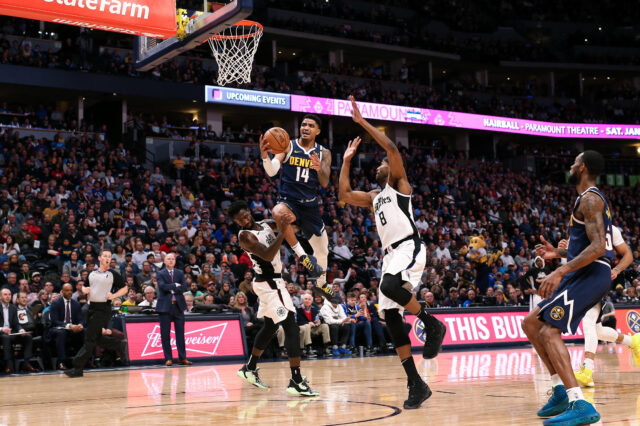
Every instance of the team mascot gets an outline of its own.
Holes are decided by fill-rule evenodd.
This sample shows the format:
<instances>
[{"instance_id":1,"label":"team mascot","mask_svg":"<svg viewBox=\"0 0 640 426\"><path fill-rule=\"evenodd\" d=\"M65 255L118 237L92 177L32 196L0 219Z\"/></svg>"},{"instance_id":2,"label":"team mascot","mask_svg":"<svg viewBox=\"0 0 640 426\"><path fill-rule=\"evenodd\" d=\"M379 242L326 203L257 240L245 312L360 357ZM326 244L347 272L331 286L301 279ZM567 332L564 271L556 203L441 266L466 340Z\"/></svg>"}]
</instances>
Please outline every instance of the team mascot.
<instances>
[{"instance_id":1,"label":"team mascot","mask_svg":"<svg viewBox=\"0 0 640 426\"><path fill-rule=\"evenodd\" d=\"M466 258L475 266L477 273L475 283L476 287L480 292L480 294L486 294L486 291L489 285L489 276L491 269L491 267L502 254L503 250L488 255L486 248L486 243L483 236L472 236L469 245L462 248L459 252L459 254L466 255Z\"/></svg>"}]
</instances>

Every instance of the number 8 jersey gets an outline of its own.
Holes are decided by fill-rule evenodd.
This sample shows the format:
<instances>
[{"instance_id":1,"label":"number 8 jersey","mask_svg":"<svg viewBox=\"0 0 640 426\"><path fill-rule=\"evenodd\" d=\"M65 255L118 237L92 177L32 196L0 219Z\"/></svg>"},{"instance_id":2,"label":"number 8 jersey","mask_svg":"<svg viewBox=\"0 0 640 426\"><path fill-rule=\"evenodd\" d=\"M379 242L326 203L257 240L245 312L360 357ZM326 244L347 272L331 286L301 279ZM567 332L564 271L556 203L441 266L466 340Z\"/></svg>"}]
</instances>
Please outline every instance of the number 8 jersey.
<instances>
[{"instance_id":1,"label":"number 8 jersey","mask_svg":"<svg viewBox=\"0 0 640 426\"><path fill-rule=\"evenodd\" d=\"M290 141L290 148L289 152L283 161L279 185L279 194L283 197L300 202L318 202L317 198L320 188L320 184L317 171L311 168L311 161L310 157L314 152L322 161L322 146L314 142L314 147L307 151L298 144L296 139Z\"/></svg>"},{"instance_id":2,"label":"number 8 jersey","mask_svg":"<svg viewBox=\"0 0 640 426\"><path fill-rule=\"evenodd\" d=\"M418 236L418 232L413 215L411 196L400 193L387 184L384 188L373 200L373 208L378 234L381 240L382 248L386 250L391 245L412 235Z\"/></svg>"}]
</instances>

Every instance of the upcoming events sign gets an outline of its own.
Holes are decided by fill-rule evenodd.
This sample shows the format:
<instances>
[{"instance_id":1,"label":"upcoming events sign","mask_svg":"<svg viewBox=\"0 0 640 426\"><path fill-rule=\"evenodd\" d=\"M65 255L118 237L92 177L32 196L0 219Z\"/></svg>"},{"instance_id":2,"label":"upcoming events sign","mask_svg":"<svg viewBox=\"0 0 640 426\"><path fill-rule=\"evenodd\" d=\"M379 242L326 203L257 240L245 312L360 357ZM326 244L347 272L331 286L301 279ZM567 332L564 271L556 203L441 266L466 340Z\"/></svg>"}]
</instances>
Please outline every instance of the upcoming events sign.
<instances>
[{"instance_id":1,"label":"upcoming events sign","mask_svg":"<svg viewBox=\"0 0 640 426\"><path fill-rule=\"evenodd\" d=\"M239 319L219 320L204 320L189 320L185 322L185 337L186 353L188 358L207 358L212 359L218 357L244 357L245 352L243 335ZM143 361L164 359L160 331L160 325L156 318L150 318L149 322L127 321L125 326L128 342L129 360L134 361ZM170 340L174 359L178 357L176 345L174 328L171 324Z\"/></svg>"},{"instance_id":2,"label":"upcoming events sign","mask_svg":"<svg viewBox=\"0 0 640 426\"><path fill-rule=\"evenodd\" d=\"M205 86L205 102L259 107L277 109L290 110L290 95L277 93L238 89L214 86Z\"/></svg>"}]
</instances>

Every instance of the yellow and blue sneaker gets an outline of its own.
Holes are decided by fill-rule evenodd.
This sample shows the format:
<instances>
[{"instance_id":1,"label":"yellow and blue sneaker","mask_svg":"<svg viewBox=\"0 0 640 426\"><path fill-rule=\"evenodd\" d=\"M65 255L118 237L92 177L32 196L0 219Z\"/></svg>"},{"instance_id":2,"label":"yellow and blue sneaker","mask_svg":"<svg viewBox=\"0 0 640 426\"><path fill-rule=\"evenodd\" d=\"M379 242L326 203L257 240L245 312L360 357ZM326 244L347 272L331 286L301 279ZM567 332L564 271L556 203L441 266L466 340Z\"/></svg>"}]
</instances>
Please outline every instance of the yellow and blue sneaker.
<instances>
[{"instance_id":1,"label":"yellow and blue sneaker","mask_svg":"<svg viewBox=\"0 0 640 426\"><path fill-rule=\"evenodd\" d=\"M593 374L593 370L587 368L583 365L581 365L580 370L574 373L576 379L581 386L586 387L594 387Z\"/></svg>"},{"instance_id":2,"label":"yellow and blue sneaker","mask_svg":"<svg viewBox=\"0 0 640 426\"><path fill-rule=\"evenodd\" d=\"M592 404L585 400L577 400L571 402L566 410L561 414L545 420L542 424L546 426L551 425L560 425L567 426L582 425L594 423L600 420L600 414L597 412Z\"/></svg>"},{"instance_id":3,"label":"yellow and blue sneaker","mask_svg":"<svg viewBox=\"0 0 640 426\"><path fill-rule=\"evenodd\" d=\"M569 405L568 397L566 393L566 389L564 385L556 385L553 389L549 391L550 397L548 401L536 414L540 417L549 417L557 415L561 413L566 410Z\"/></svg>"},{"instance_id":4,"label":"yellow and blue sneaker","mask_svg":"<svg viewBox=\"0 0 640 426\"><path fill-rule=\"evenodd\" d=\"M303 267L307 270L309 279L314 279L320 277L324 272L320 266L319 266L315 257L311 255L306 254L298 258Z\"/></svg>"},{"instance_id":5,"label":"yellow and blue sneaker","mask_svg":"<svg viewBox=\"0 0 640 426\"><path fill-rule=\"evenodd\" d=\"M631 335L632 340L632 344L631 344L630 348L632 352L634 361L637 367L640 367L640 333L637 333L632 336Z\"/></svg>"}]
</instances>

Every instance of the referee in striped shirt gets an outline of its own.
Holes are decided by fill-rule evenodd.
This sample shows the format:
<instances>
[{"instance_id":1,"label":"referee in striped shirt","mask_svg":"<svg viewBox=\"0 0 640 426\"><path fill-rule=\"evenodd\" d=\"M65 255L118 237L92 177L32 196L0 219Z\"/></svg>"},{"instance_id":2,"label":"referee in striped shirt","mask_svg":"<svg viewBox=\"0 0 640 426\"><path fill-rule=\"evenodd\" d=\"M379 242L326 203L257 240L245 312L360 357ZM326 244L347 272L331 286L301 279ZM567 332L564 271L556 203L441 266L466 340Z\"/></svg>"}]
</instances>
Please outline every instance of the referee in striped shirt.
<instances>
[{"instance_id":1,"label":"referee in striped shirt","mask_svg":"<svg viewBox=\"0 0 640 426\"><path fill-rule=\"evenodd\" d=\"M66 370L65 374L69 377L82 377L84 366L92 355L96 344L106 349L114 350L123 361L126 359L127 342L116 339L110 336L102 336L102 330L107 327L111 314L111 301L126 294L128 289L121 275L110 269L112 254L109 250L101 250L99 257L100 264L98 270L91 272L88 278L90 288L83 287L79 290L85 294L89 294L89 306L87 318L87 325L84 344L73 360L73 369ZM116 289L115 293L111 292Z\"/></svg>"}]
</instances>

